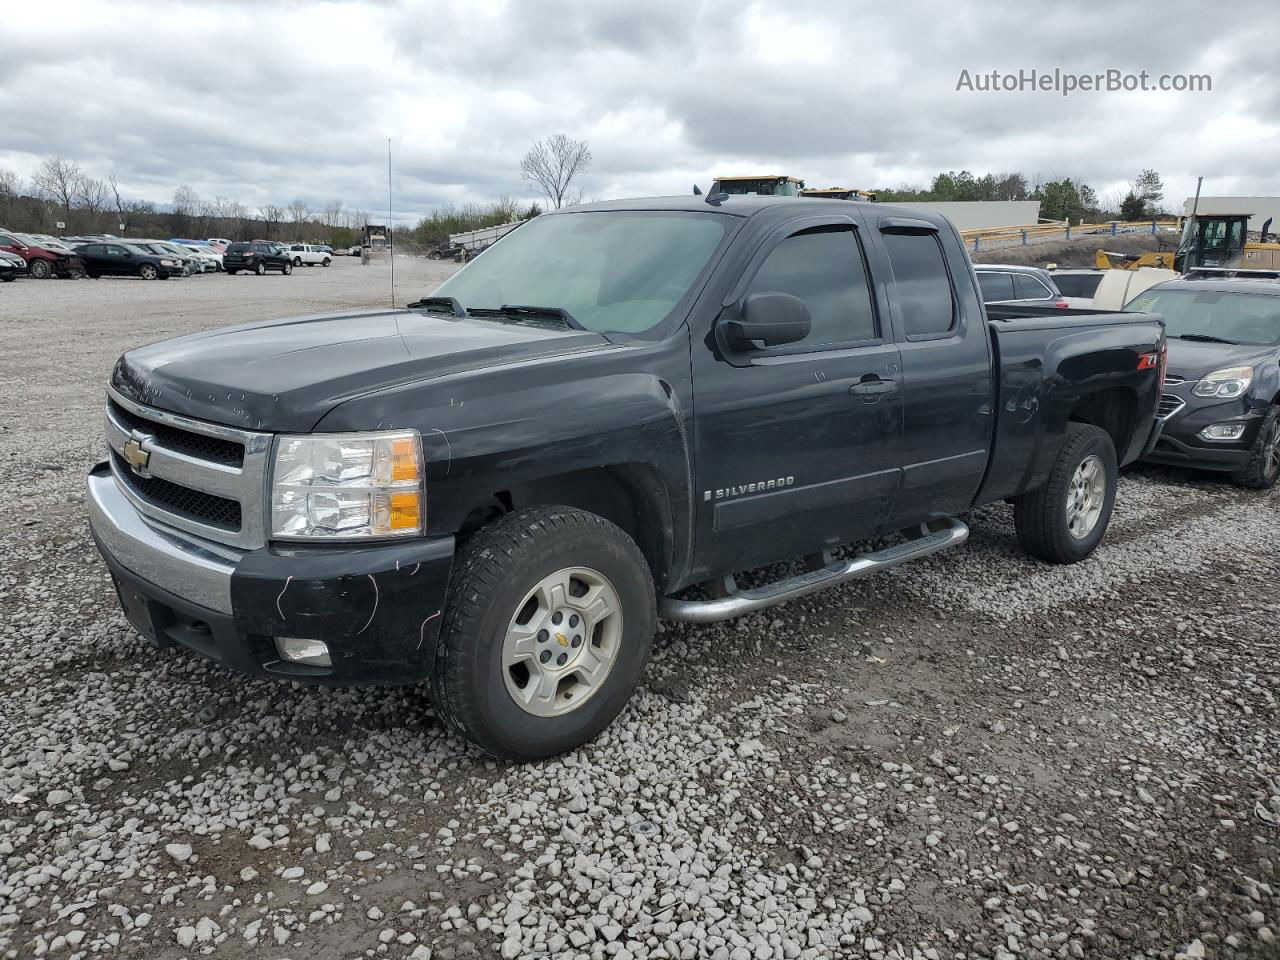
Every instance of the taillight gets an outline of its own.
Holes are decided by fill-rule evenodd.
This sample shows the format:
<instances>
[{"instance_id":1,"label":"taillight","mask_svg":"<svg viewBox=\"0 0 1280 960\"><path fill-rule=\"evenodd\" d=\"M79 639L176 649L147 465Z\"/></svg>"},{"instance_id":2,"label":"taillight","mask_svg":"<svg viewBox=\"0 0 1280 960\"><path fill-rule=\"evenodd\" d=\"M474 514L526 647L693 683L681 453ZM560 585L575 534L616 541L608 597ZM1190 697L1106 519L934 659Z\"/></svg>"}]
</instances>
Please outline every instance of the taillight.
<instances>
[{"instance_id":1,"label":"taillight","mask_svg":"<svg viewBox=\"0 0 1280 960\"><path fill-rule=\"evenodd\" d=\"M255 255L253 251L247 251L243 253L243 257L247 259Z\"/></svg>"}]
</instances>

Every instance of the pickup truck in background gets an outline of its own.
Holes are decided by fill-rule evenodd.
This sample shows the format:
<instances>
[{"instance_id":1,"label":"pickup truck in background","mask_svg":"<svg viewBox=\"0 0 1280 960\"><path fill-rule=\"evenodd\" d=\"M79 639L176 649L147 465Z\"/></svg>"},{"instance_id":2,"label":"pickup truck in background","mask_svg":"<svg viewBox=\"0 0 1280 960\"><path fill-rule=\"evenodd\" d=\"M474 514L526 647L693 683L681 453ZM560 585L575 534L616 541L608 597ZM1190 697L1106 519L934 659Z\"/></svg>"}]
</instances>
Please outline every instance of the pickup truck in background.
<instances>
[{"instance_id":1,"label":"pickup truck in background","mask_svg":"<svg viewBox=\"0 0 1280 960\"><path fill-rule=\"evenodd\" d=\"M331 254L317 246L308 244L293 244L288 247L288 252L292 259L294 266L311 266L320 265L327 268L331 262Z\"/></svg>"},{"instance_id":2,"label":"pickup truck in background","mask_svg":"<svg viewBox=\"0 0 1280 960\"><path fill-rule=\"evenodd\" d=\"M107 459L88 476L90 524L132 624L160 647L178 645L237 669L297 681L376 684L430 680L438 713L455 730L496 756L522 761L556 754L593 738L620 712L643 672L657 616L702 623L738 616L962 543L969 532L960 517L982 503L1011 499L1021 546L1050 563L1082 561L1103 539L1113 508L1118 470L1154 445L1166 340L1157 316L984 304L958 232L939 215L837 200L714 196L608 202L553 212L526 223L408 309L379 309L228 327L131 350L116 363L106 394ZM794 557L801 571L764 587L741 588L734 574ZM875 537L891 545L861 555L846 548Z\"/></svg>"}]
</instances>

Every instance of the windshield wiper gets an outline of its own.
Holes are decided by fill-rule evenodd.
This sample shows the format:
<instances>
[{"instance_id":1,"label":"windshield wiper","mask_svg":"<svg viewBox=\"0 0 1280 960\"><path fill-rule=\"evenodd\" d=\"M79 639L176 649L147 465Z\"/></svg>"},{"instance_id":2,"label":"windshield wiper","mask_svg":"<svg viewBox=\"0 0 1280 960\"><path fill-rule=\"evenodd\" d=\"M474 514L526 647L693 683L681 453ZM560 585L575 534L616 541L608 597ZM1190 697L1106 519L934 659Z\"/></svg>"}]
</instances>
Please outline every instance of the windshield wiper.
<instances>
[{"instance_id":1,"label":"windshield wiper","mask_svg":"<svg viewBox=\"0 0 1280 960\"><path fill-rule=\"evenodd\" d=\"M466 310L455 298L446 296L430 296L407 304L406 307L410 309L421 309L431 312L439 312L448 313L458 317L466 317Z\"/></svg>"},{"instance_id":2,"label":"windshield wiper","mask_svg":"<svg viewBox=\"0 0 1280 960\"><path fill-rule=\"evenodd\" d=\"M520 321L526 320L537 321L554 321L574 330L586 330L565 308L555 307L520 305L503 305L497 308L467 308L467 315L481 317L505 317Z\"/></svg>"},{"instance_id":3,"label":"windshield wiper","mask_svg":"<svg viewBox=\"0 0 1280 960\"><path fill-rule=\"evenodd\" d=\"M1216 343L1232 345L1240 345L1238 341L1217 337L1212 335L1189 333L1191 334L1175 335L1175 338L1184 340L1197 342Z\"/></svg>"}]
</instances>

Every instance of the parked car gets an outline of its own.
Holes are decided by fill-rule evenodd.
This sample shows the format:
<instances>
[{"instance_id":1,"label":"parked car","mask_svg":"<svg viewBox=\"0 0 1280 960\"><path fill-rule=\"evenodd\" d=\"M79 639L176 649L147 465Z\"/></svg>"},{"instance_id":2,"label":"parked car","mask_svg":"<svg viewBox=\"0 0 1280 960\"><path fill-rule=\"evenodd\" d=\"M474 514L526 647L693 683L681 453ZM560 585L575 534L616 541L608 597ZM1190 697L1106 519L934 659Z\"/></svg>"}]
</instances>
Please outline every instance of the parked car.
<instances>
[{"instance_id":1,"label":"parked car","mask_svg":"<svg viewBox=\"0 0 1280 960\"><path fill-rule=\"evenodd\" d=\"M464 248L449 241L445 241L430 249L427 254L428 259L436 260L453 259L463 252Z\"/></svg>"},{"instance_id":2,"label":"parked car","mask_svg":"<svg viewBox=\"0 0 1280 960\"><path fill-rule=\"evenodd\" d=\"M1048 271L1032 266L981 263L973 265L985 304L997 303L1051 306L1066 309L1070 304L1055 285Z\"/></svg>"},{"instance_id":3,"label":"parked car","mask_svg":"<svg viewBox=\"0 0 1280 960\"><path fill-rule=\"evenodd\" d=\"M1169 339L1168 369L1159 415L1162 426L1160 439L1146 459L1154 462L1224 472L1240 485L1256 489L1270 489L1280 477L1280 281L1194 277L1164 282L1141 293L1124 308L1139 312L1152 311L1162 315Z\"/></svg>"},{"instance_id":4,"label":"parked car","mask_svg":"<svg viewBox=\"0 0 1280 960\"><path fill-rule=\"evenodd\" d=\"M16 254L0 251L0 282L13 282L17 277L26 273L26 262Z\"/></svg>"},{"instance_id":5,"label":"parked car","mask_svg":"<svg viewBox=\"0 0 1280 960\"><path fill-rule=\"evenodd\" d=\"M224 259L222 254L207 245L192 243L180 244L182 249L194 255L200 261L202 272L217 272L224 269L223 263Z\"/></svg>"},{"instance_id":6,"label":"parked car","mask_svg":"<svg viewBox=\"0 0 1280 960\"><path fill-rule=\"evenodd\" d=\"M328 268L331 261L331 254L325 252L318 246L306 244L293 244L288 247L288 251L292 257L294 266L310 266L321 265Z\"/></svg>"},{"instance_id":7,"label":"parked car","mask_svg":"<svg viewBox=\"0 0 1280 960\"><path fill-rule=\"evenodd\" d=\"M349 256L362 256L362 249L361 245L357 244L352 246L346 251Z\"/></svg>"},{"instance_id":8,"label":"parked car","mask_svg":"<svg viewBox=\"0 0 1280 960\"><path fill-rule=\"evenodd\" d=\"M129 245L139 247L149 252L165 257L180 260L184 265L184 276L201 271L202 267L199 260L192 254L164 241L144 240L131 240Z\"/></svg>"},{"instance_id":9,"label":"parked car","mask_svg":"<svg viewBox=\"0 0 1280 960\"><path fill-rule=\"evenodd\" d=\"M334 683L431 682L437 715L492 754L521 761L556 754L595 737L620 711L639 681L659 616L704 624L748 613L963 543L969 530L958 517L979 504L1011 498L1019 541L1033 555L1058 564L1086 559L1102 540L1113 508L1118 470L1153 443L1165 335L1157 317L1124 313L1067 315L1049 306L983 306L961 237L946 218L919 210L794 197L732 197L713 206L694 196L583 205L532 219L427 297L408 306L228 327L130 350L115 364L108 389L106 431L111 456L88 476L90 524L133 626L160 646L180 646L251 674ZM735 573L806 556L805 571L762 586L739 586ZM834 547L893 536L893 545L837 560ZM680 595L700 582L714 586L707 599Z\"/></svg>"},{"instance_id":10,"label":"parked car","mask_svg":"<svg viewBox=\"0 0 1280 960\"><path fill-rule=\"evenodd\" d=\"M328 244L318 244L314 246L318 249L329 256L334 256L334 250L332 246Z\"/></svg>"},{"instance_id":11,"label":"parked car","mask_svg":"<svg viewBox=\"0 0 1280 960\"><path fill-rule=\"evenodd\" d=\"M1103 269L1050 269L1049 274L1057 290L1065 297L1072 308L1092 308L1095 294L1106 273Z\"/></svg>"},{"instance_id":12,"label":"parked car","mask_svg":"<svg viewBox=\"0 0 1280 960\"><path fill-rule=\"evenodd\" d=\"M204 242L215 249L220 253L224 253L227 246L229 246L232 241L224 238L207 238Z\"/></svg>"},{"instance_id":13,"label":"parked car","mask_svg":"<svg viewBox=\"0 0 1280 960\"><path fill-rule=\"evenodd\" d=\"M0 251L15 254L25 260L29 277L36 279L45 279L55 276L66 278L78 277L84 275L84 266L80 258L71 250L43 243L28 235L13 233L0 233Z\"/></svg>"},{"instance_id":14,"label":"parked car","mask_svg":"<svg viewBox=\"0 0 1280 960\"><path fill-rule=\"evenodd\" d=\"M264 241L252 241L250 242L232 242L224 253L224 270L233 275L245 270L259 275L275 270L287 275L293 272L293 258L280 244Z\"/></svg>"},{"instance_id":15,"label":"parked car","mask_svg":"<svg viewBox=\"0 0 1280 960\"><path fill-rule=\"evenodd\" d=\"M76 248L77 255L82 259L87 276L95 279L104 276L134 276L149 280L186 276L187 270L185 262L171 254L158 254L141 246L120 242L100 242L86 244Z\"/></svg>"}]
</instances>

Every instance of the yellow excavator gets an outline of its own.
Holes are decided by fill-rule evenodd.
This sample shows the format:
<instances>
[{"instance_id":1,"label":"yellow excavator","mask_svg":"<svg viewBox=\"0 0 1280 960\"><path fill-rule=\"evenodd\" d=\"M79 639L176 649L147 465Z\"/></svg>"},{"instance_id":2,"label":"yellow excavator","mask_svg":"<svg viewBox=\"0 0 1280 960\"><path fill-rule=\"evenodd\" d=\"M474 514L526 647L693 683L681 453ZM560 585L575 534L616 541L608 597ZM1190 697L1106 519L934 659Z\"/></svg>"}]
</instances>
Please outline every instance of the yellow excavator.
<instances>
[{"instance_id":1,"label":"yellow excavator","mask_svg":"<svg viewBox=\"0 0 1280 960\"><path fill-rule=\"evenodd\" d=\"M1183 274L1196 267L1272 270L1280 269L1280 242L1276 242L1270 231L1271 219L1263 223L1258 241L1248 240L1248 224L1251 214L1198 214L1187 219L1176 251L1152 251L1131 255L1098 250L1095 255L1095 266L1101 269L1117 269L1136 270L1143 267L1154 267L1175 270Z\"/></svg>"}]
</instances>

